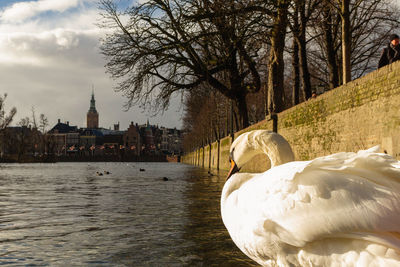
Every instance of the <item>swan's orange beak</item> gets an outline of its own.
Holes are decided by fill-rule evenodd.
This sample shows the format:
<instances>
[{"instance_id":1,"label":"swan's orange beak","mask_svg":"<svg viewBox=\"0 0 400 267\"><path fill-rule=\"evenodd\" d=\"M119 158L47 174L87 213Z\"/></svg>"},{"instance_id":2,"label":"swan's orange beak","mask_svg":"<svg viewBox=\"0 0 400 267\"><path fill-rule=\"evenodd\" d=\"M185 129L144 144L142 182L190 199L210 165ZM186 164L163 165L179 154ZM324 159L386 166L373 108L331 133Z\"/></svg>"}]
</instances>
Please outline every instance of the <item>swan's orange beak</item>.
<instances>
[{"instance_id":1,"label":"swan's orange beak","mask_svg":"<svg viewBox=\"0 0 400 267\"><path fill-rule=\"evenodd\" d=\"M230 158L231 164L231 168L227 176L226 180L227 180L234 174L240 170L237 166L235 162L231 159Z\"/></svg>"}]
</instances>

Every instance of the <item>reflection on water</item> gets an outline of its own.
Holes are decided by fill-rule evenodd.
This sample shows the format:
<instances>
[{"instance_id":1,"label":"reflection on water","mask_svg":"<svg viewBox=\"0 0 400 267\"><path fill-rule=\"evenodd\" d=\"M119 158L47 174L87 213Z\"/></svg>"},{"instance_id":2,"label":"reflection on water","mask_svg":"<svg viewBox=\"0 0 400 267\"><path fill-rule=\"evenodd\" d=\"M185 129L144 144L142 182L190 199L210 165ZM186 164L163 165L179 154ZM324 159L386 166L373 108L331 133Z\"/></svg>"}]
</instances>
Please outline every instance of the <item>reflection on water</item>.
<instances>
[{"instance_id":1,"label":"reflection on water","mask_svg":"<svg viewBox=\"0 0 400 267\"><path fill-rule=\"evenodd\" d=\"M238 250L231 240L221 221L219 206L219 199L224 179L216 175L210 177L206 171L188 165L165 163L59 163L55 164L4 164L0 166L0 265L73 266L253 266L252 262ZM103 172L110 171L109 175L98 176L95 172ZM145 168L146 172L140 172L139 168ZM163 181L163 177L168 177L170 181Z\"/></svg>"}]
</instances>

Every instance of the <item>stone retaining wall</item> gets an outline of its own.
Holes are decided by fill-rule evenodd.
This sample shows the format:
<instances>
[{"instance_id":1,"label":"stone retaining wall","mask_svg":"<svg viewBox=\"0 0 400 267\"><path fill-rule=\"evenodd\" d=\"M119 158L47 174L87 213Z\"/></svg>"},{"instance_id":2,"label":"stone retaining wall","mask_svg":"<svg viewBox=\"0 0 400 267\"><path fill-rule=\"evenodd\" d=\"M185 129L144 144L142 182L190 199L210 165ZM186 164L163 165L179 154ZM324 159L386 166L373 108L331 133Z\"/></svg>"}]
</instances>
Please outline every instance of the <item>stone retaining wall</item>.
<instances>
[{"instance_id":1,"label":"stone retaining wall","mask_svg":"<svg viewBox=\"0 0 400 267\"><path fill-rule=\"evenodd\" d=\"M395 157L400 159L400 62L396 62L390 65L377 70L347 84L325 93L317 97L278 114L277 118L278 132L288 140L294 151L296 160L308 160L319 156L326 155L342 151L356 151L377 145L381 145L381 152L385 151ZM182 158L182 162L208 168L217 169L219 162L219 168L226 171L229 167L229 148L231 144L231 138L227 137L204 148L204 156L201 149L187 154ZM246 167L245 171L258 172L268 169L269 160L260 156L255 159ZM234 134L235 138L244 132L256 129L265 129L272 130L272 121L265 120ZM218 146L221 147L218 154ZM211 154L208 152L211 146Z\"/></svg>"}]
</instances>

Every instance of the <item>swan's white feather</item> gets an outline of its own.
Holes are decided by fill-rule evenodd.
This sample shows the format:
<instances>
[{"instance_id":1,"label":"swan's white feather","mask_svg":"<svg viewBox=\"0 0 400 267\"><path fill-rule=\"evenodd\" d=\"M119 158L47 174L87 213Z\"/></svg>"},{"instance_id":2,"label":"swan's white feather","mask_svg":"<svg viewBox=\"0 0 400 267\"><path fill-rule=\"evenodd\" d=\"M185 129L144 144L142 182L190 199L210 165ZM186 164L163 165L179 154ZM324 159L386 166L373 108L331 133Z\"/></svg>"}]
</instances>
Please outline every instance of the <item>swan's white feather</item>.
<instances>
[{"instance_id":1,"label":"swan's white feather","mask_svg":"<svg viewBox=\"0 0 400 267\"><path fill-rule=\"evenodd\" d=\"M398 162L386 154L377 153L378 147L356 153L340 153L307 161L286 163L259 174L236 174L225 183L221 199L221 208L223 220L234 242L244 253L259 263L268 266L400 266L400 170Z\"/></svg>"}]
</instances>

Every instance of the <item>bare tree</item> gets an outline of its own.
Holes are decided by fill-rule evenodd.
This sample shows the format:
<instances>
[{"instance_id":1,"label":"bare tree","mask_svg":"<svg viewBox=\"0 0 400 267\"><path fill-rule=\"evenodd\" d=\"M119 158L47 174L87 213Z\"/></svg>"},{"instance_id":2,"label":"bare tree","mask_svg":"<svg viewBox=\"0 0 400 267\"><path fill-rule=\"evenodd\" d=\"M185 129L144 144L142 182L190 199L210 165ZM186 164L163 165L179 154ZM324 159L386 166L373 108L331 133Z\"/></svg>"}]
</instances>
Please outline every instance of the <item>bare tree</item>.
<instances>
[{"instance_id":1,"label":"bare tree","mask_svg":"<svg viewBox=\"0 0 400 267\"><path fill-rule=\"evenodd\" d=\"M204 86L201 86L187 94L186 93L185 102L184 129L186 133L185 144L186 149L189 149L201 146L203 144L210 144L215 141L219 141L223 136L227 135L229 130L225 126L226 124L230 124L231 117L229 112L226 112L227 107L230 105L228 99L216 90L213 90Z\"/></svg>"},{"instance_id":2,"label":"bare tree","mask_svg":"<svg viewBox=\"0 0 400 267\"><path fill-rule=\"evenodd\" d=\"M327 64L329 71L329 88L331 89L336 88L339 84L339 77L341 76L339 72L339 68L337 62L338 61L336 57L337 53L337 49L339 48L337 35L338 27L334 25L339 25L339 20L337 16L335 17L336 12L329 5L324 2L322 8L322 19L323 43L323 47L325 51L325 55Z\"/></svg>"},{"instance_id":3,"label":"bare tree","mask_svg":"<svg viewBox=\"0 0 400 267\"><path fill-rule=\"evenodd\" d=\"M353 78L357 78L376 68L376 60L379 55L379 51L390 32L398 28L400 25L398 18L399 14L398 9L393 2L384 0L324 0L321 11L313 20L314 24L313 30L320 29L316 33L320 43L320 46L324 52L322 55L314 51L314 55L319 54L320 60L327 61L328 65L329 83L330 88L349 81ZM314 60L320 69L324 71L319 62ZM341 48L342 54L338 53Z\"/></svg>"},{"instance_id":4,"label":"bare tree","mask_svg":"<svg viewBox=\"0 0 400 267\"><path fill-rule=\"evenodd\" d=\"M7 113L5 109L5 101L7 97L7 94L4 94L2 98L0 95L0 131L2 131L8 127L11 123L17 111L18 110L14 107L10 110L8 114Z\"/></svg>"},{"instance_id":5,"label":"bare tree","mask_svg":"<svg viewBox=\"0 0 400 267\"><path fill-rule=\"evenodd\" d=\"M24 117L23 119L22 117L18 123L19 126L24 127L31 127L32 123L30 118L28 117Z\"/></svg>"},{"instance_id":6,"label":"bare tree","mask_svg":"<svg viewBox=\"0 0 400 267\"><path fill-rule=\"evenodd\" d=\"M308 62L307 47L308 42L306 34L307 33L308 23L316 11L321 2L320 0L294 0L292 3L293 6L291 14L292 19L292 23L289 24L291 28L293 37L296 44L293 45L293 59L292 63L294 70L294 77L297 79L298 76L301 81L302 87L304 93L305 99L309 99L312 93L311 84L311 79L308 66ZM298 81L294 80L294 91L297 86ZM294 97L298 99L297 93L298 92L294 92ZM298 102L298 100L294 102Z\"/></svg>"},{"instance_id":7,"label":"bare tree","mask_svg":"<svg viewBox=\"0 0 400 267\"><path fill-rule=\"evenodd\" d=\"M351 45L352 35L350 20L350 0L340 0L340 11L339 13L341 17L342 25L342 59L343 79L343 84L348 83L351 79Z\"/></svg>"},{"instance_id":8,"label":"bare tree","mask_svg":"<svg viewBox=\"0 0 400 267\"><path fill-rule=\"evenodd\" d=\"M268 76L268 99L267 104L269 115L283 111L284 107L284 68L284 62L283 57L285 45L286 29L287 28L288 14L289 0L278 0L272 16L273 23L271 32L270 30L270 40L271 44L269 61Z\"/></svg>"},{"instance_id":9,"label":"bare tree","mask_svg":"<svg viewBox=\"0 0 400 267\"><path fill-rule=\"evenodd\" d=\"M155 98L154 106L164 108L168 107L170 96L175 92L189 91L202 83L206 83L230 99L234 101L239 112L239 116L243 127L248 126L248 118L247 107L245 99L247 94L259 91L261 87L260 77L257 67L257 60L265 34L260 29L259 25L260 21L265 20L265 8L260 7L265 1L243 1L176 0L171 1L163 0L151 0L141 4L135 5L124 11L119 11L117 3L111 0L101 0L100 5L102 9L102 22L100 26L112 30L103 41L102 52L108 60L106 67L111 76L120 81L116 90L124 93L129 100L128 107L134 104L140 103L145 106ZM221 79L224 73L227 79Z\"/></svg>"},{"instance_id":10,"label":"bare tree","mask_svg":"<svg viewBox=\"0 0 400 267\"><path fill-rule=\"evenodd\" d=\"M4 154L8 147L9 143L9 136L7 132L7 128L11 123L17 111L18 110L14 107L7 113L5 107L5 101L7 97L7 94L2 95L4 96L0 96L0 137L1 145L0 149L1 151L1 155L0 155L2 158Z\"/></svg>"},{"instance_id":11,"label":"bare tree","mask_svg":"<svg viewBox=\"0 0 400 267\"><path fill-rule=\"evenodd\" d=\"M299 58L299 47L298 40L294 37L293 36L292 45L292 78L293 82L292 87L292 105L294 106L300 103L300 70L299 63L300 65ZM299 12L298 7L296 4L293 11L292 16L291 28L294 36L296 31L299 31Z\"/></svg>"},{"instance_id":12,"label":"bare tree","mask_svg":"<svg viewBox=\"0 0 400 267\"><path fill-rule=\"evenodd\" d=\"M32 127L36 129L38 128L37 125L37 121L35 112L35 108L33 105L31 109L32 114L32 118L31 123Z\"/></svg>"},{"instance_id":13,"label":"bare tree","mask_svg":"<svg viewBox=\"0 0 400 267\"><path fill-rule=\"evenodd\" d=\"M14 130L12 138L13 142L14 147L15 146L17 154L17 162L21 162L22 158L28 150L29 149L31 144L32 144L32 133L31 129L32 123L30 118L28 117L23 117L25 118L21 118L19 122L17 124L21 127L14 129Z\"/></svg>"},{"instance_id":14,"label":"bare tree","mask_svg":"<svg viewBox=\"0 0 400 267\"><path fill-rule=\"evenodd\" d=\"M350 8L351 0L325 0L325 3L331 7L331 8L336 10L337 14L341 17L341 34L342 62L341 67L342 65L342 75L344 84L351 81L351 52L352 30L350 20L351 13L350 12ZM356 0L356 6L364 0Z\"/></svg>"},{"instance_id":15,"label":"bare tree","mask_svg":"<svg viewBox=\"0 0 400 267\"><path fill-rule=\"evenodd\" d=\"M357 78L363 75L366 73L376 69L381 50L383 46L387 45L388 39L387 37L392 33L398 31L400 24L399 17L400 15L398 7L392 2L384 0L363 0L357 7L355 4L351 5L351 27L353 31L352 37L351 54L352 77Z\"/></svg>"},{"instance_id":16,"label":"bare tree","mask_svg":"<svg viewBox=\"0 0 400 267\"><path fill-rule=\"evenodd\" d=\"M46 129L49 124L48 119L44 114L40 114L39 121L39 128L43 135L44 134L46 133Z\"/></svg>"}]
</instances>

